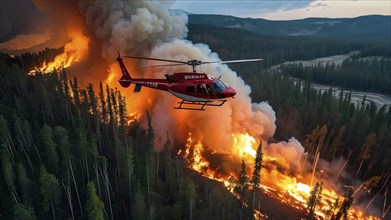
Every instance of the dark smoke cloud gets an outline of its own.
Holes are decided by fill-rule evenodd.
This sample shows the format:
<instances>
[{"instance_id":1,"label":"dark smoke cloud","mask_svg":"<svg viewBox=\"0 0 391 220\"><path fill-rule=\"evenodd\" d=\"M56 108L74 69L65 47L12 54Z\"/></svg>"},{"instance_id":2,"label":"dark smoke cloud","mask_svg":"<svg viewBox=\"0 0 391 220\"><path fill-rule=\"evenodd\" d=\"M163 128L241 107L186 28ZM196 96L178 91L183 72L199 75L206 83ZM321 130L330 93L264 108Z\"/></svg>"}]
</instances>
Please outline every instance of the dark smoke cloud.
<instances>
[{"instance_id":1,"label":"dark smoke cloud","mask_svg":"<svg viewBox=\"0 0 391 220\"><path fill-rule=\"evenodd\" d=\"M44 16L36 7L31 0L0 0L0 43L9 40L18 35L22 34L39 33L43 32L46 28Z\"/></svg>"}]
</instances>

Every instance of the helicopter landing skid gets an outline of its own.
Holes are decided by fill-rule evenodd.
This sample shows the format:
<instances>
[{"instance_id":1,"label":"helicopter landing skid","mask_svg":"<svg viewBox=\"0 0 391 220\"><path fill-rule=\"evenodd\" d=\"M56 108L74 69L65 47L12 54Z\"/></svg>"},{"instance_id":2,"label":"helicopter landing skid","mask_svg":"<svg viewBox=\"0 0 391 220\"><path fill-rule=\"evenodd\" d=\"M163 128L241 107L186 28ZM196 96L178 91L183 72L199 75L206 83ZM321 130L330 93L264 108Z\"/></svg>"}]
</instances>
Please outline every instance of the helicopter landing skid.
<instances>
[{"instance_id":1,"label":"helicopter landing skid","mask_svg":"<svg viewBox=\"0 0 391 220\"><path fill-rule=\"evenodd\" d=\"M208 106L221 106L228 100L217 100L217 103L208 101L187 101L183 100L180 102L178 102L179 106L178 107L174 107L174 109L194 110L198 110L203 111L206 109L203 107ZM200 106L200 108L185 107L181 105L187 105Z\"/></svg>"}]
</instances>

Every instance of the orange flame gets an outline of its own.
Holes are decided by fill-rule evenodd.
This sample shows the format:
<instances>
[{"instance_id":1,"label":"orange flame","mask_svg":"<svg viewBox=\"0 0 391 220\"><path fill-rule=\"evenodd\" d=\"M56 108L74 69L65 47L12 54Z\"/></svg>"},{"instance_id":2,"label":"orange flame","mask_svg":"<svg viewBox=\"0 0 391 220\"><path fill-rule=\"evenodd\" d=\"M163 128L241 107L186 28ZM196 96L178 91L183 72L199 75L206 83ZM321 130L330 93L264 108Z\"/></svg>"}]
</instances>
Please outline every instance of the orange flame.
<instances>
[{"instance_id":1,"label":"orange flame","mask_svg":"<svg viewBox=\"0 0 391 220\"><path fill-rule=\"evenodd\" d=\"M89 38L81 33L73 33L72 40L64 46L64 52L61 54L55 57L54 61L48 63L45 61L41 67L35 67L35 70L30 71L28 75L34 75L38 73L50 73L56 70L63 68L69 68L72 64L77 63L82 60L82 58L87 54L88 48Z\"/></svg>"},{"instance_id":2,"label":"orange flame","mask_svg":"<svg viewBox=\"0 0 391 220\"><path fill-rule=\"evenodd\" d=\"M255 138L254 138L247 133L243 134L232 134L233 140L233 148L236 152L241 158L251 156L249 157L255 158L256 154L256 150L252 148L254 147L253 146L256 142Z\"/></svg>"},{"instance_id":3,"label":"orange flame","mask_svg":"<svg viewBox=\"0 0 391 220\"><path fill-rule=\"evenodd\" d=\"M139 120L140 116L140 115L134 112L135 113L131 113L126 116L126 120L128 126L129 125L138 120Z\"/></svg>"},{"instance_id":4,"label":"orange flame","mask_svg":"<svg viewBox=\"0 0 391 220\"><path fill-rule=\"evenodd\" d=\"M305 212L307 211L307 202L310 196L311 186L307 183L310 179L299 175L294 177L289 176L274 169L270 170L263 168L261 172L261 182L262 184L261 189L269 196L279 199L280 201ZM204 176L211 179L222 182L227 189L232 193L235 185L231 177L223 176L209 167L210 163L202 154L204 150L202 143L199 141L194 141L190 132L186 144L186 149L180 151L177 155L181 155L188 160L188 168L195 170ZM247 133L241 133L237 134L232 134L233 142L232 150L234 155L241 159L245 160L248 166L252 167L256 153L255 147L256 146L256 139ZM328 212L331 208L336 198L339 198L341 202L344 198L328 185L324 185L322 193L322 199L315 212L317 219L326 219L329 214ZM349 219L379 219L371 215L367 216L361 211L354 208L349 209ZM264 154L263 158L264 164L270 162L282 160L284 158L274 158ZM257 210L253 215L264 216L266 215L261 213Z\"/></svg>"}]
</instances>

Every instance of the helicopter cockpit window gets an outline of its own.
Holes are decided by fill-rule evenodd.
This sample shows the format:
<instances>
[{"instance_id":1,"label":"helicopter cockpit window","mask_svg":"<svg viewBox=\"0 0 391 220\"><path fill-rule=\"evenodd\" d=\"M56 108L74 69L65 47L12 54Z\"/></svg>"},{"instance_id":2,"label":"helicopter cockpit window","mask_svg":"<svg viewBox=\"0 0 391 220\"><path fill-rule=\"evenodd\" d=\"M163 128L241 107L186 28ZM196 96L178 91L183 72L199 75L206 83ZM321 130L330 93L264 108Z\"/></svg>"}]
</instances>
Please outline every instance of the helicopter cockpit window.
<instances>
[{"instance_id":1,"label":"helicopter cockpit window","mask_svg":"<svg viewBox=\"0 0 391 220\"><path fill-rule=\"evenodd\" d=\"M194 93L195 91L194 86L187 86L186 88L186 92L190 92Z\"/></svg>"},{"instance_id":2,"label":"helicopter cockpit window","mask_svg":"<svg viewBox=\"0 0 391 220\"><path fill-rule=\"evenodd\" d=\"M216 93L220 93L224 91L226 88L226 86L221 81L217 81L213 83L211 84L213 84L213 88Z\"/></svg>"},{"instance_id":3,"label":"helicopter cockpit window","mask_svg":"<svg viewBox=\"0 0 391 220\"><path fill-rule=\"evenodd\" d=\"M201 84L197 85L197 93L207 93L206 87L205 84Z\"/></svg>"}]
</instances>

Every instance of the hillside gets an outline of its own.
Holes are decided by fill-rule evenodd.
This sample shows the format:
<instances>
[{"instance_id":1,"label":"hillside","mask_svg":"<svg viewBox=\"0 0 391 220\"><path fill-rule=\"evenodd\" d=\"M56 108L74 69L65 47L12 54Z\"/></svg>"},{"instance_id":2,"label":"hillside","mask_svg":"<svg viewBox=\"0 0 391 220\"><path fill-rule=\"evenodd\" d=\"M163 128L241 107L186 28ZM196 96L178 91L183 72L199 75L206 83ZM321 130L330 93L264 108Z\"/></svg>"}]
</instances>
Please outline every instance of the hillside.
<instances>
[{"instance_id":1,"label":"hillside","mask_svg":"<svg viewBox=\"0 0 391 220\"><path fill-rule=\"evenodd\" d=\"M372 15L353 18L309 18L297 20L284 20L278 21L262 19L247 18L243 18L221 15L197 15L193 14L189 16L189 23L193 24L210 25L219 27L234 28L246 30L265 35L282 36L309 36L324 39L328 39L359 42L382 44L389 44L391 37L391 16Z\"/></svg>"}]
</instances>

